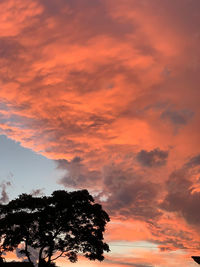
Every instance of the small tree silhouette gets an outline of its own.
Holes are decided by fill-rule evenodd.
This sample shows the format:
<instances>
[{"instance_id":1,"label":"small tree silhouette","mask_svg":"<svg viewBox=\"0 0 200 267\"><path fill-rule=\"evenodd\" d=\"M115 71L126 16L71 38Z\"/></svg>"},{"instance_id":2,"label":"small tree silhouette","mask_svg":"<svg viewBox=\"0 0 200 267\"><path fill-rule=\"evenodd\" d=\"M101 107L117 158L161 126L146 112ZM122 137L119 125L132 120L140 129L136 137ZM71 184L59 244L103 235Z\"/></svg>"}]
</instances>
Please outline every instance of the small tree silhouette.
<instances>
[{"instance_id":1,"label":"small tree silhouette","mask_svg":"<svg viewBox=\"0 0 200 267\"><path fill-rule=\"evenodd\" d=\"M67 257L72 262L76 262L78 253L80 253L90 260L97 260L101 261L105 258L103 255L104 251L109 252L109 246L103 240L103 233L105 230L106 223L110 220L108 215L99 204L95 204L93 197L89 194L87 190L83 190L71 192L62 191L54 191L50 197L34 197L28 194L23 194L6 204L0 204L0 239L2 246L2 251L12 251L23 243L23 248L19 252L28 258L29 262L33 263L31 252L32 249L38 249L38 257L37 261L40 266L48 266L53 265L53 262L60 257Z\"/></svg>"}]
</instances>

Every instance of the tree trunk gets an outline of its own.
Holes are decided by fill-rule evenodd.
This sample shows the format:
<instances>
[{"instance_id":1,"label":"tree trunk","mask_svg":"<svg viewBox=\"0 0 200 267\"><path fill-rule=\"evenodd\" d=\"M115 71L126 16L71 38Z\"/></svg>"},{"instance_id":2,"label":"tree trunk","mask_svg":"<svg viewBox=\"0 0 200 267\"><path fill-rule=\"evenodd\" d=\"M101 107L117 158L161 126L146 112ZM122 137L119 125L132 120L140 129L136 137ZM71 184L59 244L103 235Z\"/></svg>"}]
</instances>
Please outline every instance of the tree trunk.
<instances>
[{"instance_id":1,"label":"tree trunk","mask_svg":"<svg viewBox=\"0 0 200 267\"><path fill-rule=\"evenodd\" d=\"M49 265L51 262L51 258L53 254L53 246L51 245L50 244L49 249L48 261L47 261Z\"/></svg>"},{"instance_id":2,"label":"tree trunk","mask_svg":"<svg viewBox=\"0 0 200 267\"><path fill-rule=\"evenodd\" d=\"M45 265L45 261L42 257L42 253L44 249L44 247L42 247L39 252L39 258L38 267L43 267Z\"/></svg>"},{"instance_id":3,"label":"tree trunk","mask_svg":"<svg viewBox=\"0 0 200 267\"><path fill-rule=\"evenodd\" d=\"M25 243L25 254L30 263L34 266L34 265L30 257L30 254L28 250L28 238L27 236Z\"/></svg>"}]
</instances>

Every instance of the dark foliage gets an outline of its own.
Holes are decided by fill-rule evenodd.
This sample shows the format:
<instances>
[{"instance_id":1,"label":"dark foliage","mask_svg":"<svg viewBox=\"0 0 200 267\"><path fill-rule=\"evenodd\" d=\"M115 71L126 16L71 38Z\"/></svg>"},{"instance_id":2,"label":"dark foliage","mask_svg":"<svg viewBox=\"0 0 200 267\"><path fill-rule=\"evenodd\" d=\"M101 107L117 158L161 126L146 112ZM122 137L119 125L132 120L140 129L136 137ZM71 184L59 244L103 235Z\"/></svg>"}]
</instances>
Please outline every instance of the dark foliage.
<instances>
[{"instance_id":1,"label":"dark foliage","mask_svg":"<svg viewBox=\"0 0 200 267\"><path fill-rule=\"evenodd\" d=\"M80 253L89 259L102 261L104 258L103 253L109 251L109 247L103 240L103 233L105 230L105 226L109 219L108 215L99 204L95 204L93 198L86 190L72 192L62 191L54 191L50 197L33 197L32 195L24 194L20 195L17 199L11 201L7 204L0 205L0 229L1 251L13 251L19 244L23 243L25 248L20 251L31 263L31 250L36 248L39 252L38 257L39 266L48 266L55 260L60 257L66 257L72 262L77 262L77 253Z\"/></svg>"}]
</instances>

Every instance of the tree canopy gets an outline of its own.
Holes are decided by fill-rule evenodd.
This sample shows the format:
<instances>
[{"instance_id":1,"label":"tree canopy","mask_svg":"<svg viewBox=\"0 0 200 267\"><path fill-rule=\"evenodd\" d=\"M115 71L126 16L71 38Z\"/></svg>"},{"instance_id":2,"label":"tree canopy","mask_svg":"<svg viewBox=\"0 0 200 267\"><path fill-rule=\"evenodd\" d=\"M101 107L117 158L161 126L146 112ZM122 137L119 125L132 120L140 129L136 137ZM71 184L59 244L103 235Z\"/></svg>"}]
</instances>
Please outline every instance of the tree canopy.
<instances>
[{"instance_id":1,"label":"tree canopy","mask_svg":"<svg viewBox=\"0 0 200 267\"><path fill-rule=\"evenodd\" d=\"M78 253L80 253L90 260L97 260L101 261L104 259L103 252L109 252L109 246L104 242L103 233L105 230L106 223L110 220L108 215L102 208L100 204L94 203L93 197L89 194L87 190L83 190L71 192L62 190L58 191L54 191L51 196L35 197L29 194L23 194L6 204L0 204L0 229L1 251L12 251L21 245L20 253L24 255L33 264L31 251L34 249L38 251L38 257L37 261L40 266L51 263L60 257L66 257L72 262L76 262Z\"/></svg>"}]
</instances>

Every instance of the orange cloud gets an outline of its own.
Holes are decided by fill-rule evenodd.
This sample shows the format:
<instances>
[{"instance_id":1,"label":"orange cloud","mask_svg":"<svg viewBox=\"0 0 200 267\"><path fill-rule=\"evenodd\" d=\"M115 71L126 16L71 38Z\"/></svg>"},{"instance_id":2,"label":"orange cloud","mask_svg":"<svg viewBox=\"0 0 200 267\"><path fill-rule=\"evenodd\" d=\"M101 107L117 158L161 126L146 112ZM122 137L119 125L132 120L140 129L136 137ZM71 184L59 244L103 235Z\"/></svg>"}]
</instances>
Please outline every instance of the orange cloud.
<instances>
[{"instance_id":1,"label":"orange cloud","mask_svg":"<svg viewBox=\"0 0 200 267\"><path fill-rule=\"evenodd\" d=\"M66 186L77 188L87 187L91 190L98 190L100 199L106 199L105 205L114 220L126 220L126 223L111 225L108 235L109 240L124 239L130 241L149 239L160 247L174 249L183 249L198 245L199 239L196 235L200 219L191 208L199 204L199 192L192 189L199 187L199 160L194 167L190 161L199 155L199 68L199 30L200 20L198 15L199 3L185 0L167 1L126 0L94 1L69 0L19 1L6 0L0 3L0 115L0 132L28 147L56 161L59 168L63 169L65 173L59 182ZM160 254L156 254L155 261L146 260L150 256L146 255L134 263L127 261L127 266L141 266L145 264L163 266L179 266L171 260L169 251L162 263ZM183 192L175 190L176 185L181 188L185 174L187 182ZM120 258L104 264L122 266ZM185 255L177 253L175 257L180 266ZM180 172L179 178L175 181L174 176L175 172ZM186 203L178 205L180 200Z\"/></svg>"}]
</instances>

